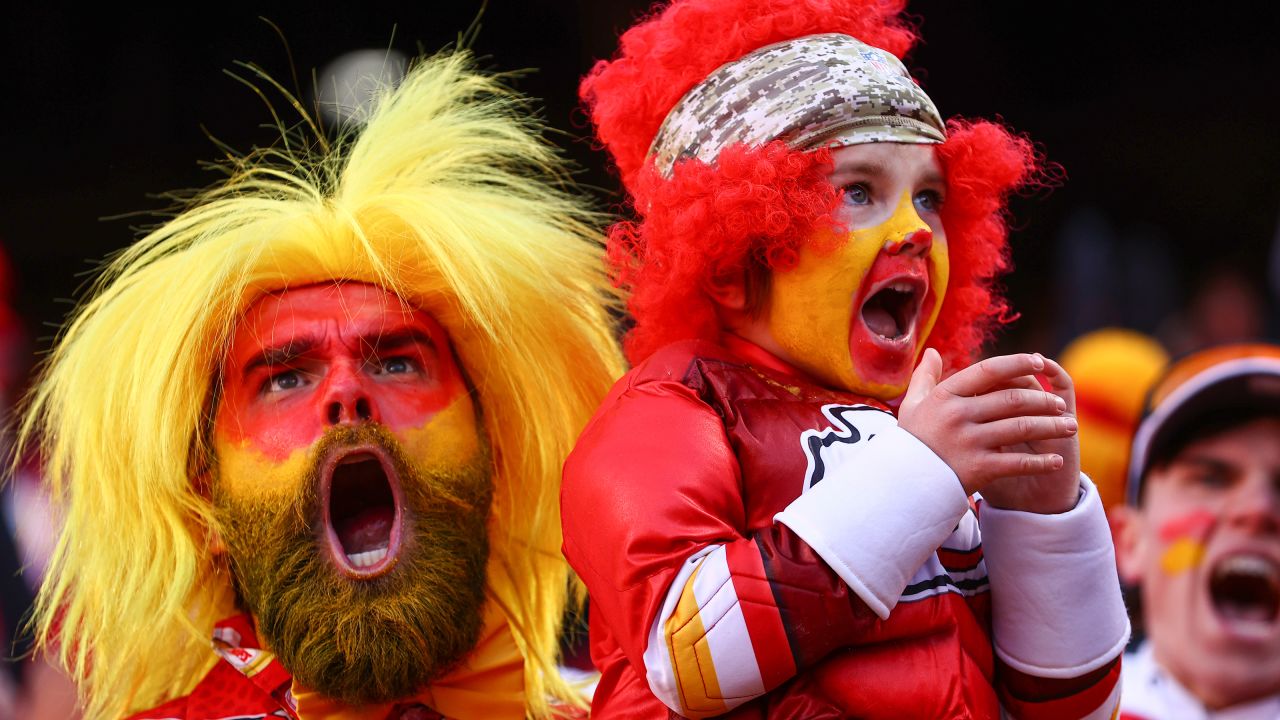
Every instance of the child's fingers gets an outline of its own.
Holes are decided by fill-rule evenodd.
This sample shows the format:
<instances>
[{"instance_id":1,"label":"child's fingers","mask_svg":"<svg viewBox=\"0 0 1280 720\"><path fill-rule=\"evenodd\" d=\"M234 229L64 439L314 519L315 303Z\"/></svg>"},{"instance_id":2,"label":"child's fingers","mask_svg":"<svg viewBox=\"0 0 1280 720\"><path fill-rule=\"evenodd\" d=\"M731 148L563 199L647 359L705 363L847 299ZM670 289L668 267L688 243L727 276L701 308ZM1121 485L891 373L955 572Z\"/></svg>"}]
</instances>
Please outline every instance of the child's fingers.
<instances>
[{"instance_id":1,"label":"child's fingers","mask_svg":"<svg viewBox=\"0 0 1280 720\"><path fill-rule=\"evenodd\" d=\"M1042 371L1045 366L1044 359L1037 354L1018 354L987 358L955 374L939 385L952 394L963 397L971 397L984 393L994 387L1008 384L1020 376L1028 376Z\"/></svg>"},{"instance_id":2,"label":"child's fingers","mask_svg":"<svg viewBox=\"0 0 1280 720\"><path fill-rule=\"evenodd\" d=\"M1008 446L1037 441L1066 438L1076 434L1078 427L1076 419L1068 416L1060 417L1023 416L998 420L978 426L975 431L981 434L984 444L988 443L993 446Z\"/></svg>"},{"instance_id":3,"label":"child's fingers","mask_svg":"<svg viewBox=\"0 0 1280 720\"><path fill-rule=\"evenodd\" d=\"M985 423L1002 419L1029 415L1056 416L1065 413L1067 406L1063 399L1051 393L1040 390L1037 384L1034 389L1026 389L1022 387L1013 387L993 391L972 399L970 409L970 417L974 422Z\"/></svg>"},{"instance_id":4,"label":"child's fingers","mask_svg":"<svg viewBox=\"0 0 1280 720\"><path fill-rule=\"evenodd\" d=\"M1068 407L1068 412L1075 413L1074 384L1070 376L1060 364L1051 359L1045 358L1044 363L1045 367L1041 374L1048 381L1050 389L1053 393L1064 399Z\"/></svg>"},{"instance_id":5,"label":"child's fingers","mask_svg":"<svg viewBox=\"0 0 1280 720\"><path fill-rule=\"evenodd\" d=\"M1060 455L1051 453L1041 454L1009 452L995 452L989 454L984 460L988 477L996 478L1048 474L1061 469L1064 461Z\"/></svg>"}]
</instances>

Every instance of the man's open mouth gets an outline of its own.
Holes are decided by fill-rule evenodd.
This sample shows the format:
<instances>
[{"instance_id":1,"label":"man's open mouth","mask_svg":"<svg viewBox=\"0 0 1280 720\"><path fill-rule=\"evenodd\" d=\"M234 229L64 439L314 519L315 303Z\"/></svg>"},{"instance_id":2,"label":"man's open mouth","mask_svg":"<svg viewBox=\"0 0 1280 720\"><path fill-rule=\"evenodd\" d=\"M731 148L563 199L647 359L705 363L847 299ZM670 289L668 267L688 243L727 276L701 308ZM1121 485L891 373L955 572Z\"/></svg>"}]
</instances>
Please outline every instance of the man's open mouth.
<instances>
[{"instance_id":1,"label":"man's open mouth","mask_svg":"<svg viewBox=\"0 0 1280 720\"><path fill-rule=\"evenodd\" d=\"M338 569L350 578L367 579L382 575L396 565L400 551L403 514L403 498L395 467L383 450L375 446L342 449L332 454L322 465L320 492L323 512L325 542Z\"/></svg>"},{"instance_id":2,"label":"man's open mouth","mask_svg":"<svg viewBox=\"0 0 1280 720\"><path fill-rule=\"evenodd\" d=\"M926 285L922 278L913 276L888 279L872 289L864 301L860 312L864 324L872 334L887 342L895 344L905 343L912 335L924 301Z\"/></svg>"},{"instance_id":3,"label":"man's open mouth","mask_svg":"<svg viewBox=\"0 0 1280 720\"><path fill-rule=\"evenodd\" d=\"M1274 560L1258 554L1234 554L1221 559L1213 566L1209 581L1210 596L1218 616L1237 625L1269 626L1275 622L1280 611L1280 568Z\"/></svg>"}]
</instances>

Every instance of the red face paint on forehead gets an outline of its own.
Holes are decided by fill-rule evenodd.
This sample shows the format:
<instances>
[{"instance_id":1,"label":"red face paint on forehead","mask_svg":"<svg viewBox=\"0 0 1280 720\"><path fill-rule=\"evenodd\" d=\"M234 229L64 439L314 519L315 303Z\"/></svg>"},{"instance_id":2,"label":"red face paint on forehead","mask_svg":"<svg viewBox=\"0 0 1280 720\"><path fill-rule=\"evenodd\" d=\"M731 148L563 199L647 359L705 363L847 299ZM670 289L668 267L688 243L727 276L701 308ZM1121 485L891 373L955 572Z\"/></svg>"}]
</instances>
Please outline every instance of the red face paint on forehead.
<instances>
[{"instance_id":1,"label":"red face paint on forehead","mask_svg":"<svg viewBox=\"0 0 1280 720\"><path fill-rule=\"evenodd\" d=\"M251 306L233 333L222 375L222 393L214 424L219 440L248 445L277 461L315 442L327 428L340 423L379 422L394 431L423 427L434 415L467 391L444 330L428 313L410 307L396 295L376 286L360 283L324 284L301 287L266 296Z\"/></svg>"}]
</instances>

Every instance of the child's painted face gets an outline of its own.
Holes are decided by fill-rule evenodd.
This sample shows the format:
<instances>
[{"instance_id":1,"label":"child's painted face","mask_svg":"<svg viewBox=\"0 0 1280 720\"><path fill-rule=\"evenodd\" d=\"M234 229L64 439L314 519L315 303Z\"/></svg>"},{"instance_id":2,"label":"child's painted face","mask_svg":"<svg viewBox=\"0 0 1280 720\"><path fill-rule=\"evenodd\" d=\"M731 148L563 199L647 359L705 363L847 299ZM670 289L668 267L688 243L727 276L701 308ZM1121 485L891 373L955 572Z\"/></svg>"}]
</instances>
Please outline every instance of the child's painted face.
<instances>
[{"instance_id":1,"label":"child's painted face","mask_svg":"<svg viewBox=\"0 0 1280 720\"><path fill-rule=\"evenodd\" d=\"M925 341L936 320L947 285L949 267L945 232L939 215L946 185L932 146L895 143L875 143L848 146L833 150L834 169L829 179L845 192L841 219L848 231L846 238L817 238L802 249L796 269L774 274L766 322L782 359L804 370L826 384L888 401L903 394Z\"/></svg>"},{"instance_id":2,"label":"child's painted face","mask_svg":"<svg viewBox=\"0 0 1280 720\"><path fill-rule=\"evenodd\" d=\"M1144 618L1158 662L1211 707L1223 707L1280 691L1280 420L1266 417L1190 443L1166 465L1149 471L1133 544L1120 542L1120 562L1126 578L1142 584Z\"/></svg>"}]
</instances>

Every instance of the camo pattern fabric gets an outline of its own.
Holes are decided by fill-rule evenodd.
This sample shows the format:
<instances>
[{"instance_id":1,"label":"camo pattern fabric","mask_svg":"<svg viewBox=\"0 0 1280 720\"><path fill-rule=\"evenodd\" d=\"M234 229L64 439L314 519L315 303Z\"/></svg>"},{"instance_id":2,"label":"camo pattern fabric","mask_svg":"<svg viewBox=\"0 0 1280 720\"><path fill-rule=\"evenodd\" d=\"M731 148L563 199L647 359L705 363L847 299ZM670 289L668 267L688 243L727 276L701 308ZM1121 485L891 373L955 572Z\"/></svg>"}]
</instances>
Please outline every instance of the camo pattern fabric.
<instances>
[{"instance_id":1,"label":"camo pattern fabric","mask_svg":"<svg viewBox=\"0 0 1280 720\"><path fill-rule=\"evenodd\" d=\"M662 176L669 176L677 161L693 157L709 164L729 144L742 143L755 147L779 138L798 149L880 142L931 144L945 141L944 124L933 102L913 80L898 57L843 34L819 34L768 45L723 65L689 91L667 115L648 152Z\"/></svg>"}]
</instances>

